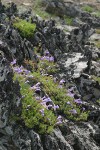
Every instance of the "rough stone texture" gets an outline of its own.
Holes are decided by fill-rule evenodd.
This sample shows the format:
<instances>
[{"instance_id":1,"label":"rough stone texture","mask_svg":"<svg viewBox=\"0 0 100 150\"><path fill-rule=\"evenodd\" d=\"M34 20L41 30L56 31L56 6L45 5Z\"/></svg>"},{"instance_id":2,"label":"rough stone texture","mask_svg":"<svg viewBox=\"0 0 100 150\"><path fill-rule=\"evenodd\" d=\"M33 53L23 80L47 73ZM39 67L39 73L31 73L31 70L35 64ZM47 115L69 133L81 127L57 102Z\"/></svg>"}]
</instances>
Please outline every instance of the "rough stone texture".
<instances>
[{"instance_id":1,"label":"rough stone texture","mask_svg":"<svg viewBox=\"0 0 100 150\"><path fill-rule=\"evenodd\" d=\"M64 3L63 1L59 0L48 0L50 1L43 0L43 1L46 6L46 11L50 13L54 13L58 15L59 16L67 15L73 17L81 15L80 14L80 10L77 5L76 5L72 2L73 3L69 2Z\"/></svg>"},{"instance_id":2,"label":"rough stone texture","mask_svg":"<svg viewBox=\"0 0 100 150\"><path fill-rule=\"evenodd\" d=\"M95 60L100 57L100 53L98 49L94 46L88 43L88 39L93 33L93 29L91 29L91 22L87 21L87 23L81 24L77 27L73 28L70 33L57 28L54 20L49 20L45 21L38 17L32 17L31 20L37 24L37 31L32 42L28 41L20 36L18 32L12 27L11 22L5 20L7 16L12 20L13 20L12 14L17 15L16 5L12 4L7 10L0 2L0 66L0 150L100 150L100 105L95 101L100 98L100 84L90 79L90 75L100 75L100 62ZM26 128L22 120L17 121L13 120L12 116L16 115L20 116L22 108L21 103L20 87L17 81L15 83L13 80L13 73L9 63L15 57L20 66L25 58L33 60L36 60L36 57L32 50L33 50L33 46L38 46L39 43L42 49L41 56L45 50L49 50L49 52L55 57L55 61L60 64L59 65L62 76L65 77L73 83L74 87L76 87L78 95L81 97L84 102L83 105L85 109L89 109L90 111L87 122L76 123L68 120L64 120L64 125L60 127L55 129L53 133L49 135L40 135L33 130ZM62 5L62 3L56 0L56 3L52 2L52 6L50 3L49 7L53 7L58 6L57 13L60 13L64 6L67 15L69 11L71 16L80 14L80 10L77 10L78 7L72 8L74 7L73 2L66 3L66 6ZM18 15L24 19L29 19L31 13L27 11L28 12ZM85 14L86 20L91 16L85 13ZM97 26L98 18L93 26ZM49 3L50 1L46 2Z\"/></svg>"},{"instance_id":3,"label":"rough stone texture","mask_svg":"<svg viewBox=\"0 0 100 150\"><path fill-rule=\"evenodd\" d=\"M20 114L21 110L21 106L20 99L21 95L20 94L16 89L16 87L19 91L19 87L17 83L14 84L12 79L13 75L11 68L10 68L6 59L2 51L0 51L0 128L1 128L5 127L8 123L9 119L9 115L12 113L16 114Z\"/></svg>"}]
</instances>

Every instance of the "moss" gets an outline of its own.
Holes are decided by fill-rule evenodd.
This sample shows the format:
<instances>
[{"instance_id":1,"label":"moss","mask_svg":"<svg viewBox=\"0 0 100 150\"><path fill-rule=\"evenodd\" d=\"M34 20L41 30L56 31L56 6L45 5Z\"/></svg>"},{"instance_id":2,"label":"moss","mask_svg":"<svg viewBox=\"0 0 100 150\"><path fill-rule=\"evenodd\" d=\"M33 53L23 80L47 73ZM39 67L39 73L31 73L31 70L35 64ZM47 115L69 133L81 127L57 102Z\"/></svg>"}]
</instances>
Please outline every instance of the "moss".
<instances>
[{"instance_id":1,"label":"moss","mask_svg":"<svg viewBox=\"0 0 100 150\"><path fill-rule=\"evenodd\" d=\"M36 24L31 24L31 23L24 20L18 19L13 23L13 25L14 27L19 30L20 33L22 37L27 38L32 38L34 35L34 33L36 29Z\"/></svg>"},{"instance_id":2,"label":"moss","mask_svg":"<svg viewBox=\"0 0 100 150\"><path fill-rule=\"evenodd\" d=\"M84 11L91 13L94 11L94 8L90 6L86 5L87 6L83 6L82 9Z\"/></svg>"},{"instance_id":3,"label":"moss","mask_svg":"<svg viewBox=\"0 0 100 150\"><path fill-rule=\"evenodd\" d=\"M95 75L92 76L93 80L98 81L100 84L100 77L94 76Z\"/></svg>"}]
</instances>

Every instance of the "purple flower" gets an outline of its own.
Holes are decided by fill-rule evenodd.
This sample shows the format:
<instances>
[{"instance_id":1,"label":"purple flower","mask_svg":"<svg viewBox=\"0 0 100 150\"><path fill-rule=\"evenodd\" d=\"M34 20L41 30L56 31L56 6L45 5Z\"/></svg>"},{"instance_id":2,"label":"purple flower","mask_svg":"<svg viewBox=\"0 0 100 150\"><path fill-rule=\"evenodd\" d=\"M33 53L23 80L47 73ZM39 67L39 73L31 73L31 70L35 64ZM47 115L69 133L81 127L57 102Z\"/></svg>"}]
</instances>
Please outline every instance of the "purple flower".
<instances>
[{"instance_id":1,"label":"purple flower","mask_svg":"<svg viewBox=\"0 0 100 150\"><path fill-rule=\"evenodd\" d=\"M11 65L15 65L16 63L16 59L14 59L11 63Z\"/></svg>"},{"instance_id":2,"label":"purple flower","mask_svg":"<svg viewBox=\"0 0 100 150\"><path fill-rule=\"evenodd\" d=\"M70 105L72 104L68 101L67 104Z\"/></svg>"},{"instance_id":3,"label":"purple flower","mask_svg":"<svg viewBox=\"0 0 100 150\"><path fill-rule=\"evenodd\" d=\"M40 112L42 115L43 117L44 115L44 109L41 109Z\"/></svg>"},{"instance_id":4,"label":"purple flower","mask_svg":"<svg viewBox=\"0 0 100 150\"><path fill-rule=\"evenodd\" d=\"M50 56L49 60L50 62L54 62L54 57L52 56Z\"/></svg>"},{"instance_id":5,"label":"purple flower","mask_svg":"<svg viewBox=\"0 0 100 150\"><path fill-rule=\"evenodd\" d=\"M85 111L85 108L83 106L82 110Z\"/></svg>"},{"instance_id":6,"label":"purple flower","mask_svg":"<svg viewBox=\"0 0 100 150\"><path fill-rule=\"evenodd\" d=\"M40 86L41 83L39 82L34 86Z\"/></svg>"},{"instance_id":7,"label":"purple flower","mask_svg":"<svg viewBox=\"0 0 100 150\"><path fill-rule=\"evenodd\" d=\"M41 91L40 87L36 87L35 90L35 92L40 92Z\"/></svg>"},{"instance_id":8,"label":"purple flower","mask_svg":"<svg viewBox=\"0 0 100 150\"><path fill-rule=\"evenodd\" d=\"M62 120L62 117L59 115L57 119L58 120Z\"/></svg>"},{"instance_id":9,"label":"purple flower","mask_svg":"<svg viewBox=\"0 0 100 150\"><path fill-rule=\"evenodd\" d=\"M47 109L51 109L53 107L50 103L47 107Z\"/></svg>"},{"instance_id":10,"label":"purple flower","mask_svg":"<svg viewBox=\"0 0 100 150\"><path fill-rule=\"evenodd\" d=\"M33 75L30 75L27 77L32 78L33 78Z\"/></svg>"},{"instance_id":11,"label":"purple flower","mask_svg":"<svg viewBox=\"0 0 100 150\"><path fill-rule=\"evenodd\" d=\"M62 120L63 121L61 116L59 115L57 119L56 125L57 124L62 124Z\"/></svg>"},{"instance_id":12,"label":"purple flower","mask_svg":"<svg viewBox=\"0 0 100 150\"><path fill-rule=\"evenodd\" d=\"M82 104L82 103L81 99L75 99L74 102L78 104Z\"/></svg>"},{"instance_id":13,"label":"purple flower","mask_svg":"<svg viewBox=\"0 0 100 150\"><path fill-rule=\"evenodd\" d=\"M46 50L44 54L47 55L49 55L50 54L48 50Z\"/></svg>"},{"instance_id":14,"label":"purple flower","mask_svg":"<svg viewBox=\"0 0 100 150\"><path fill-rule=\"evenodd\" d=\"M44 99L43 98L43 102L47 103L48 102L52 102L52 101L49 97Z\"/></svg>"},{"instance_id":15,"label":"purple flower","mask_svg":"<svg viewBox=\"0 0 100 150\"><path fill-rule=\"evenodd\" d=\"M62 124L62 121L60 120L55 123L58 125Z\"/></svg>"},{"instance_id":16,"label":"purple flower","mask_svg":"<svg viewBox=\"0 0 100 150\"><path fill-rule=\"evenodd\" d=\"M24 71L26 75L30 73L30 71L28 70L24 70Z\"/></svg>"},{"instance_id":17,"label":"purple flower","mask_svg":"<svg viewBox=\"0 0 100 150\"><path fill-rule=\"evenodd\" d=\"M49 61L49 56L44 56L45 60Z\"/></svg>"},{"instance_id":18,"label":"purple flower","mask_svg":"<svg viewBox=\"0 0 100 150\"><path fill-rule=\"evenodd\" d=\"M59 109L59 106L58 105L54 105L53 109L54 107L54 110Z\"/></svg>"},{"instance_id":19,"label":"purple flower","mask_svg":"<svg viewBox=\"0 0 100 150\"><path fill-rule=\"evenodd\" d=\"M75 94L70 92L67 94L67 96L74 97Z\"/></svg>"},{"instance_id":20,"label":"purple flower","mask_svg":"<svg viewBox=\"0 0 100 150\"><path fill-rule=\"evenodd\" d=\"M20 68L22 67L16 67L15 66L14 71L18 73L22 73L24 71Z\"/></svg>"},{"instance_id":21,"label":"purple flower","mask_svg":"<svg viewBox=\"0 0 100 150\"><path fill-rule=\"evenodd\" d=\"M27 81L26 79L25 83L29 83L28 79Z\"/></svg>"},{"instance_id":22,"label":"purple flower","mask_svg":"<svg viewBox=\"0 0 100 150\"><path fill-rule=\"evenodd\" d=\"M63 86L61 85L59 85L58 88L63 88Z\"/></svg>"},{"instance_id":23,"label":"purple flower","mask_svg":"<svg viewBox=\"0 0 100 150\"><path fill-rule=\"evenodd\" d=\"M35 100L40 100L40 97L38 96L34 97L37 99Z\"/></svg>"},{"instance_id":24,"label":"purple flower","mask_svg":"<svg viewBox=\"0 0 100 150\"><path fill-rule=\"evenodd\" d=\"M65 80L63 79L61 80L60 80L59 84L61 84L65 83Z\"/></svg>"},{"instance_id":25,"label":"purple flower","mask_svg":"<svg viewBox=\"0 0 100 150\"><path fill-rule=\"evenodd\" d=\"M74 109L70 110L71 113L75 115L76 113L77 115L77 111Z\"/></svg>"}]
</instances>

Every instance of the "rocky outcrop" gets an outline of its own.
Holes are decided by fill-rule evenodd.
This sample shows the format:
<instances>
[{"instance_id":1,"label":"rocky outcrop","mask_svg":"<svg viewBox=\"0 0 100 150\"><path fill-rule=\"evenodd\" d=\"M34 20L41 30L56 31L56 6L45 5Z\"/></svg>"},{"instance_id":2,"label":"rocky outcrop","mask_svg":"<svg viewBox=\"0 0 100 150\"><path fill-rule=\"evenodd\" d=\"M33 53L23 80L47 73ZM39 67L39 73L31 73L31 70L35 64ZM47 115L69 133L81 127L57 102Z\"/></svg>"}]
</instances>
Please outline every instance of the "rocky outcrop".
<instances>
[{"instance_id":1,"label":"rocky outcrop","mask_svg":"<svg viewBox=\"0 0 100 150\"><path fill-rule=\"evenodd\" d=\"M99 49L89 43L88 38L92 35L93 31L90 25L85 23L79 27L75 27L70 33L64 31L56 27L56 24L54 20L50 20L46 21L38 17L31 16L31 21L37 25L37 29L32 42L22 38L17 30L13 28L12 23L13 18L11 14L17 15L17 10L15 5L13 4L7 10L0 2L0 23L0 62L0 150L56 150L100 150L100 109L100 105L97 101L100 97L100 84L90 78L91 74L100 76L99 64L100 65L99 61L96 63L96 59L100 57ZM20 88L18 81L13 81L13 74L12 70L10 66L10 62L15 58L20 66L24 59L30 59L36 62L37 58L33 51L33 46L40 46L41 52L41 56L47 50L55 57L55 61L59 64L60 72L57 76L65 77L66 83L66 87L70 85L75 88L70 92L75 93L74 97L81 97L83 101L82 105L85 109L90 111L89 115L86 122L78 121L75 122L71 120L64 119L64 123L61 127L56 127L51 134L41 135L37 133L32 129L26 127L23 121L20 117L22 109L21 99ZM20 17L24 19L28 20L31 13L28 11L27 15L18 15ZM77 15L77 11L76 7L74 8L70 15ZM57 1L57 6L62 7L59 1ZM56 3L51 2L55 9ZM69 3L70 7L69 9L73 8L71 3ZM6 18L8 16L10 20L7 22ZM20 119L16 120L15 116L18 116ZM7 14L10 10L10 16ZM71 10L66 9L69 11L65 13L67 13ZM67 3L66 6L67 9Z\"/></svg>"}]
</instances>

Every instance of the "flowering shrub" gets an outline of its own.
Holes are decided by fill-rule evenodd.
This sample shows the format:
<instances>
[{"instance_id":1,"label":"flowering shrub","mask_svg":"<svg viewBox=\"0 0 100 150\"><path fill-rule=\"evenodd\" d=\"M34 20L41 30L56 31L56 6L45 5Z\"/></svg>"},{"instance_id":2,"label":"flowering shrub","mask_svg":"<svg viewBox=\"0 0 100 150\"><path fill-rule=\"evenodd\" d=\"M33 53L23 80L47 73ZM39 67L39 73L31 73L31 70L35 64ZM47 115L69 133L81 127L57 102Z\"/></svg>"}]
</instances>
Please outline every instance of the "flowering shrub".
<instances>
[{"instance_id":1,"label":"flowering shrub","mask_svg":"<svg viewBox=\"0 0 100 150\"><path fill-rule=\"evenodd\" d=\"M23 79L23 75L19 75L19 71L18 73L15 73L14 80L18 79L17 80L19 81L21 89L19 90L21 90L22 98L22 107L23 105L22 112L22 117L24 121L26 126L30 128L33 128L38 132L42 134L45 133L50 133L53 129L56 124L57 118L51 110L47 110L43 105L41 105L34 95L35 92L30 89L30 85L29 84L25 82L25 75Z\"/></svg>"},{"instance_id":2,"label":"flowering shrub","mask_svg":"<svg viewBox=\"0 0 100 150\"><path fill-rule=\"evenodd\" d=\"M74 87L69 87L71 88L66 89L65 84L65 80L63 79L59 80L59 79L53 77L53 75L47 74L48 72L48 65L51 65L53 68L54 62L47 60L40 60L40 61L37 65L37 71L34 71L34 65L35 64L30 61L25 61L26 65L28 62L33 68L32 67L32 72L26 69L22 66L17 66L16 61L17 60L13 60L11 63L14 73L14 80L18 79L21 88L20 89L22 96L22 117L24 121L26 126L30 128L33 128L38 132L42 134L45 133L50 133L53 129L55 126L60 125L63 123L63 119L61 115L68 119L77 121L78 120L86 120L88 115L88 113L83 106L83 101L79 98L75 99L74 96ZM43 73L43 71L44 70L47 72Z\"/></svg>"}]
</instances>

